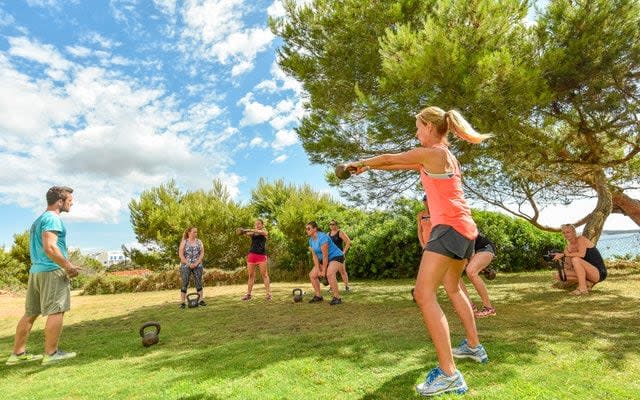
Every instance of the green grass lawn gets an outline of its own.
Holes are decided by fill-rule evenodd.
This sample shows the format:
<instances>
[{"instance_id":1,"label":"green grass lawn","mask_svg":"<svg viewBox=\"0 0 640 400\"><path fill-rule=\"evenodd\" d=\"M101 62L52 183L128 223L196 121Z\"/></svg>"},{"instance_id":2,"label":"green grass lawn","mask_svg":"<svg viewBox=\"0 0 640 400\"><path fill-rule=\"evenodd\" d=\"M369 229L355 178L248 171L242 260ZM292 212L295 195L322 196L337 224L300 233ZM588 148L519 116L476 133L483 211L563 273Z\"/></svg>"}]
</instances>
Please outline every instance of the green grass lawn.
<instances>
[{"instance_id":1,"label":"green grass lawn","mask_svg":"<svg viewBox=\"0 0 640 400\"><path fill-rule=\"evenodd\" d=\"M411 281L353 282L353 292L344 296L343 305L292 303L290 293L295 286L310 292L310 284L274 284L274 301L264 301L262 284L256 285L254 301L240 302L245 286L205 287L209 306L181 311L177 306L178 292L161 292L92 296L73 296L61 342L61 349L78 352L78 358L46 368L37 364L8 367L3 364L11 350L15 326L23 310L23 297L0 297L0 398L7 399L399 399L416 398L414 386L437 361L417 308L410 298ZM457 363L470 388L466 398L494 399L640 399L640 269L612 270L608 279L589 296L571 297L566 292L550 288L550 273L499 274L488 286L499 315L477 321L480 337L492 360L484 366L465 359ZM143 349L138 332L141 323L153 320L162 323L161 344ZM453 342L457 343L463 336L462 328L443 293L440 300L450 321ZM37 320L29 342L32 352L42 352L44 320Z\"/></svg>"}]
</instances>

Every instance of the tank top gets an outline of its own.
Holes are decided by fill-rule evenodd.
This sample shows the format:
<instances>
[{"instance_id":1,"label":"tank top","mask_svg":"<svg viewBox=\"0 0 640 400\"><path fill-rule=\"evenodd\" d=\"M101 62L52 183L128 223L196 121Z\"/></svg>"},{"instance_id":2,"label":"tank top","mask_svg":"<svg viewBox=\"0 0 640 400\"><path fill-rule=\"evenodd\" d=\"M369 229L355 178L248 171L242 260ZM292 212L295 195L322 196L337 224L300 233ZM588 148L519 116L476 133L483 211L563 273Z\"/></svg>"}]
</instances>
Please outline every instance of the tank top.
<instances>
[{"instance_id":1,"label":"tank top","mask_svg":"<svg viewBox=\"0 0 640 400\"><path fill-rule=\"evenodd\" d=\"M471 210L464 197L461 181L461 172L457 160L444 144L436 144L431 148L440 148L447 152L448 156L453 162L453 172L445 174L428 174L423 167L420 170L420 177L427 199L431 217L431 223L433 227L440 225L448 225L452 227L459 233L468 239L473 240L477 237L477 227L471 216Z\"/></svg>"},{"instance_id":2,"label":"tank top","mask_svg":"<svg viewBox=\"0 0 640 400\"><path fill-rule=\"evenodd\" d=\"M343 246L344 244L342 239L340 236L340 230L338 230L335 236L330 234L329 235L331 239L337 247L341 250L343 250Z\"/></svg>"},{"instance_id":3,"label":"tank top","mask_svg":"<svg viewBox=\"0 0 640 400\"><path fill-rule=\"evenodd\" d=\"M189 263L194 263L199 257L201 253L202 249L200 244L200 240L195 240L195 244L191 245L188 240L184 240L185 245L184 247L183 254Z\"/></svg>"},{"instance_id":4,"label":"tank top","mask_svg":"<svg viewBox=\"0 0 640 400\"><path fill-rule=\"evenodd\" d=\"M250 253L266 255L266 240L267 240L266 236L259 234L255 234L251 235L251 246L249 250Z\"/></svg>"}]
</instances>

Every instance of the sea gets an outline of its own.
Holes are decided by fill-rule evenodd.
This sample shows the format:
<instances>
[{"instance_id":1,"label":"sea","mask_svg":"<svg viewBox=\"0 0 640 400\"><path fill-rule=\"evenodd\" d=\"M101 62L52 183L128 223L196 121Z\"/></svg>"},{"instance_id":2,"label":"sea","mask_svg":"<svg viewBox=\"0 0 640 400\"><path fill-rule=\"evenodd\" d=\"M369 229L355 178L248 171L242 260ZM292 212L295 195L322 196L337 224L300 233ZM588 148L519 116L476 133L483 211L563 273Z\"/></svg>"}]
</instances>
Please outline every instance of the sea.
<instances>
[{"instance_id":1,"label":"sea","mask_svg":"<svg viewBox=\"0 0 640 400\"><path fill-rule=\"evenodd\" d=\"M618 258L628 256L635 257L640 255L640 230L636 231L604 231L601 236L597 244L597 247L605 259L614 258Z\"/></svg>"}]
</instances>

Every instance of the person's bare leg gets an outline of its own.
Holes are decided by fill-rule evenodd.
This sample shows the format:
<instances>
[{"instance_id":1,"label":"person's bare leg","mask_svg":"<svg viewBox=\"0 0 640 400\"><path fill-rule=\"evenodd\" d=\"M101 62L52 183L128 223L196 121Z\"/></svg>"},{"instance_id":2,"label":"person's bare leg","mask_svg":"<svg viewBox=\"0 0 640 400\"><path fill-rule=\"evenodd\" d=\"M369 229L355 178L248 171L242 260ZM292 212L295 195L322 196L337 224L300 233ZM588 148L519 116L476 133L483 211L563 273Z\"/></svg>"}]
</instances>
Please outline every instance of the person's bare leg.
<instances>
[{"instance_id":1,"label":"person's bare leg","mask_svg":"<svg viewBox=\"0 0 640 400\"><path fill-rule=\"evenodd\" d=\"M599 279L599 273L598 269L583 259L578 257L572 257L571 262L577 278L578 282L578 291L583 292L587 292L589 289L587 282L593 283L597 283Z\"/></svg>"},{"instance_id":2,"label":"person's bare leg","mask_svg":"<svg viewBox=\"0 0 640 400\"><path fill-rule=\"evenodd\" d=\"M247 265L248 275L248 285L247 294L251 295L255 280L255 272L256 264L249 264Z\"/></svg>"},{"instance_id":3,"label":"person's bare leg","mask_svg":"<svg viewBox=\"0 0 640 400\"><path fill-rule=\"evenodd\" d=\"M492 308L487 289L482 278L478 275L489 265L493 258L493 254L489 252L480 252L473 256L467 267L467 275L482 300L483 306Z\"/></svg>"},{"instance_id":4,"label":"person's bare leg","mask_svg":"<svg viewBox=\"0 0 640 400\"><path fill-rule=\"evenodd\" d=\"M24 315L19 321L16 328L16 334L14 339L13 354L20 354L26 351L26 344L28 340L29 335L33 325L38 316L28 316Z\"/></svg>"},{"instance_id":5,"label":"person's bare leg","mask_svg":"<svg viewBox=\"0 0 640 400\"><path fill-rule=\"evenodd\" d=\"M64 313L57 313L55 314L51 314L47 316L47 320L45 326L45 354L52 354L58 349L58 345L63 326L63 321Z\"/></svg>"},{"instance_id":6,"label":"person's bare leg","mask_svg":"<svg viewBox=\"0 0 640 400\"><path fill-rule=\"evenodd\" d=\"M347 287L349 286L348 278L348 275L346 269L346 263L340 263L338 269L339 272L342 280L346 288Z\"/></svg>"},{"instance_id":7,"label":"person's bare leg","mask_svg":"<svg viewBox=\"0 0 640 400\"><path fill-rule=\"evenodd\" d=\"M327 279L333 295L333 297L340 298L340 296L338 284L336 274L339 268L340 263L336 262L337 261L333 261L329 263L327 274Z\"/></svg>"},{"instance_id":8,"label":"person's bare leg","mask_svg":"<svg viewBox=\"0 0 640 400\"><path fill-rule=\"evenodd\" d=\"M319 278L319 273L318 268L314 267L309 274L310 281L314 290L315 296L321 297L321 292Z\"/></svg>"},{"instance_id":9,"label":"person's bare leg","mask_svg":"<svg viewBox=\"0 0 640 400\"><path fill-rule=\"evenodd\" d=\"M440 367L447 375L452 375L456 369L452 353L447 319L437 301L437 290L449 268L454 268L460 271L463 265L462 261L458 261L430 251L423 252L417 279L414 295L423 317L423 320L433 342L437 355ZM467 301L467 306L470 312L470 307Z\"/></svg>"},{"instance_id":10,"label":"person's bare leg","mask_svg":"<svg viewBox=\"0 0 640 400\"><path fill-rule=\"evenodd\" d=\"M270 284L270 278L268 272L268 267L267 262L265 262L258 264L259 268L263 281L265 287L266 295L269 296L271 295Z\"/></svg>"},{"instance_id":11,"label":"person's bare leg","mask_svg":"<svg viewBox=\"0 0 640 400\"><path fill-rule=\"evenodd\" d=\"M475 347L479 344L479 340L475 321L475 317L470 303L467 296L461 291L459 283L461 279L462 268L463 263L453 264L447 269L443 279L443 283L448 296L464 327L468 345L471 347Z\"/></svg>"}]
</instances>

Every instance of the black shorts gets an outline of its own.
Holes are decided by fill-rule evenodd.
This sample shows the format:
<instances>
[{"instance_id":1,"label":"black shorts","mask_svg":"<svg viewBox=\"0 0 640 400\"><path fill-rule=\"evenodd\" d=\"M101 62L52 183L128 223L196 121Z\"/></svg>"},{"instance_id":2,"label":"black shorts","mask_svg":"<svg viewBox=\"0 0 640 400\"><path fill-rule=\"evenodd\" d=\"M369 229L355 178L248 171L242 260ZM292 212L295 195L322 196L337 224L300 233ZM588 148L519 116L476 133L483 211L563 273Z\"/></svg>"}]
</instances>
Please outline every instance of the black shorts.
<instances>
[{"instance_id":1,"label":"black shorts","mask_svg":"<svg viewBox=\"0 0 640 400\"><path fill-rule=\"evenodd\" d=\"M342 263L344 263L345 259L344 256L335 256L337 257L330 258L329 261L330 262L334 261ZM322 264L322 260L320 258L319 263Z\"/></svg>"},{"instance_id":2,"label":"black shorts","mask_svg":"<svg viewBox=\"0 0 640 400\"><path fill-rule=\"evenodd\" d=\"M496 252L494 247L490 244L487 244L487 245L477 250L475 250L475 253L486 252L488 252L495 256Z\"/></svg>"},{"instance_id":3,"label":"black shorts","mask_svg":"<svg viewBox=\"0 0 640 400\"><path fill-rule=\"evenodd\" d=\"M456 260L469 259L473 256L475 240L473 239L469 239L460 234L452 227L448 225L437 225L432 230L429 240L423 250L434 252Z\"/></svg>"}]
</instances>

